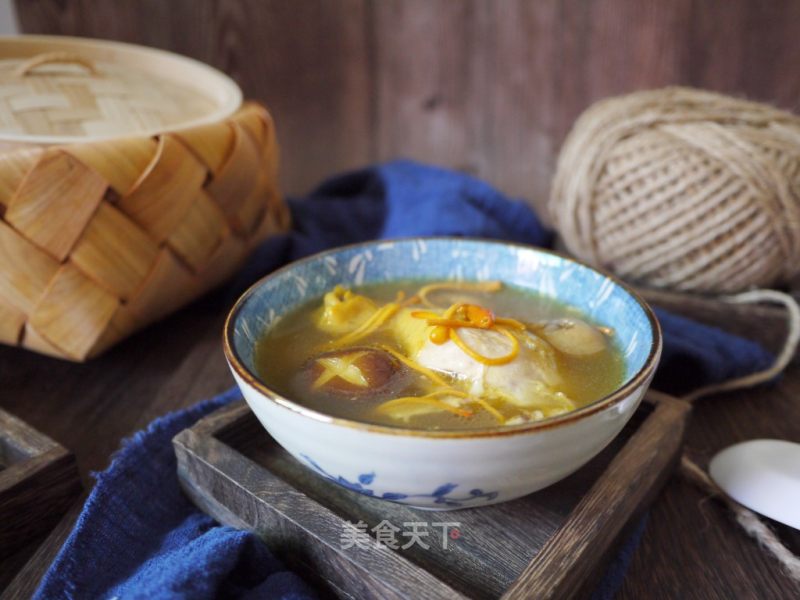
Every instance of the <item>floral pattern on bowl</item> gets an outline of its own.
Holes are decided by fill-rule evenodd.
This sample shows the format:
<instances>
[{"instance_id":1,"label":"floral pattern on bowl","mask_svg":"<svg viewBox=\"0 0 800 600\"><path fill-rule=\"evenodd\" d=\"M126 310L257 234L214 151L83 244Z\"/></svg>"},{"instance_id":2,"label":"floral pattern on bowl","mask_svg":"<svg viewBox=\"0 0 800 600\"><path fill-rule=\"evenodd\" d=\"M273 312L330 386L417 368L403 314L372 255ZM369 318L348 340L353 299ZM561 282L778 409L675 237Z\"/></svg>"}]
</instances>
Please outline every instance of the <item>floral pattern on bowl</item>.
<instances>
[{"instance_id":1,"label":"floral pattern on bowl","mask_svg":"<svg viewBox=\"0 0 800 600\"><path fill-rule=\"evenodd\" d=\"M460 485L452 483L446 483L439 486L430 494L409 494L394 492L383 492L379 495L375 493L373 489L366 487L373 483L376 476L375 472L363 473L358 476L357 481L352 482L341 476L334 476L323 469L316 461L305 455L300 455L311 468L324 477L350 490L369 496L413 505L421 499L432 499L435 504L455 508L460 508L471 506L478 501L490 502L498 497L498 492L485 492L478 488L470 490L467 496L456 497L449 495Z\"/></svg>"}]
</instances>

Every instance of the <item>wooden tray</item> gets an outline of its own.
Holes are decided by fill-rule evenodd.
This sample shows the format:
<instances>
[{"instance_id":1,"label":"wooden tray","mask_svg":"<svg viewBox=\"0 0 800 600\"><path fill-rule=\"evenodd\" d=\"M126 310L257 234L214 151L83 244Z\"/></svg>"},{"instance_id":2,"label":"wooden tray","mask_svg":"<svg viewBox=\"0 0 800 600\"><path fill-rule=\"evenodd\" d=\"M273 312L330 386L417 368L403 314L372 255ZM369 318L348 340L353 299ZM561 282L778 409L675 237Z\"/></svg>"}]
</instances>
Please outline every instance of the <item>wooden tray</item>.
<instances>
[{"instance_id":1,"label":"wooden tray","mask_svg":"<svg viewBox=\"0 0 800 600\"><path fill-rule=\"evenodd\" d=\"M4 411L0 410L0 559L6 558L54 526L82 490L75 457L59 444Z\"/></svg>"},{"instance_id":2,"label":"wooden tray","mask_svg":"<svg viewBox=\"0 0 800 600\"><path fill-rule=\"evenodd\" d=\"M689 406L681 401L651 394L622 433L599 457L562 482L521 499L484 508L447 512L427 512L364 496L321 478L295 460L271 439L242 401L219 410L176 436L173 441L181 483L195 504L224 524L255 531L281 559L334 596L349 598L565 598L592 589L630 521L643 510L664 483L678 455ZM342 547L346 529L361 520L371 529L385 519L397 527L414 522L427 525L429 550L416 545L402 551L373 545ZM456 522L461 537L448 539L448 548L444 550L440 527L433 523Z\"/></svg>"}]
</instances>

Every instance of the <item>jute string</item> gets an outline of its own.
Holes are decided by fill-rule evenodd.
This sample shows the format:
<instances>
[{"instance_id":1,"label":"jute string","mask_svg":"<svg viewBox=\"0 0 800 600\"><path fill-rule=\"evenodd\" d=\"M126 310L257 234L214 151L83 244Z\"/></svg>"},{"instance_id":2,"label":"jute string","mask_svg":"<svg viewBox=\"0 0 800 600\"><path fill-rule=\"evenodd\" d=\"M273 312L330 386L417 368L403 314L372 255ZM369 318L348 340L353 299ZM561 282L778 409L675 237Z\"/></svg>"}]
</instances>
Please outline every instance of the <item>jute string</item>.
<instances>
[{"instance_id":1,"label":"jute string","mask_svg":"<svg viewBox=\"0 0 800 600\"><path fill-rule=\"evenodd\" d=\"M549 205L551 216L567 248L579 258L611 270L625 279L671 290L724 294L782 285L800 272L800 118L772 107L708 92L683 88L668 88L609 99L591 106L576 122L560 152Z\"/></svg>"},{"instance_id":2,"label":"jute string","mask_svg":"<svg viewBox=\"0 0 800 600\"><path fill-rule=\"evenodd\" d=\"M800 559L787 549L771 529L759 519L757 515L731 498L721 490L706 472L684 455L681 460L680 468L682 476L710 496L717 497L730 509L739 525L782 565L784 572L797 583L800 583Z\"/></svg>"},{"instance_id":3,"label":"jute string","mask_svg":"<svg viewBox=\"0 0 800 600\"><path fill-rule=\"evenodd\" d=\"M787 312L788 331L782 348L772 365L766 369L745 376L732 379L700 388L682 397L686 401L692 403L702 398L718 393L748 388L769 381L782 372L791 361L797 349L800 338L800 308L794 298L788 294L773 290L753 290L739 294L720 297L725 303L740 304L750 304L768 302L782 304ZM769 553L780 563L785 573L800 586L800 559L789 550L772 530L752 511L738 503L721 489L706 472L685 454L681 457L680 472L683 477L710 496L720 499L732 512L737 523Z\"/></svg>"},{"instance_id":4,"label":"jute string","mask_svg":"<svg viewBox=\"0 0 800 600\"><path fill-rule=\"evenodd\" d=\"M657 288L717 295L724 302L738 304L769 302L783 305L787 311L788 335L773 365L763 371L700 388L682 398L690 403L719 392L747 388L772 379L788 366L800 341L800 309L792 296L769 288L784 285L800 273L800 117L767 105L704 91L677 87L641 92L597 102L579 117L560 151L549 206L551 216L567 248L581 259L609 270L630 281ZM800 562L756 515L727 496L701 468L684 455L680 472L704 491L718 497L732 509L738 523L782 564L787 574L800 584Z\"/></svg>"}]
</instances>

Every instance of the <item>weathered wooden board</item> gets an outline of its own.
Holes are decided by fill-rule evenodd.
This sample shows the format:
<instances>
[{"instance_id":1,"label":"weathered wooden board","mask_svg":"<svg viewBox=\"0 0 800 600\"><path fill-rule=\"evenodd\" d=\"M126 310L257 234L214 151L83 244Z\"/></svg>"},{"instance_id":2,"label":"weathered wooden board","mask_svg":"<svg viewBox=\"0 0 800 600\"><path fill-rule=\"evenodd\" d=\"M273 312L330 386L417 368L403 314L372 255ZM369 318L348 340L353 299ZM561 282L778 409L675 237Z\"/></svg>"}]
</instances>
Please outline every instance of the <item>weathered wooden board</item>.
<instances>
[{"instance_id":1,"label":"weathered wooden board","mask_svg":"<svg viewBox=\"0 0 800 600\"><path fill-rule=\"evenodd\" d=\"M54 526L82 489L74 456L59 444L35 430L7 412L0 410L0 559L9 556Z\"/></svg>"},{"instance_id":2,"label":"weathered wooden board","mask_svg":"<svg viewBox=\"0 0 800 600\"><path fill-rule=\"evenodd\" d=\"M189 306L160 325L141 332L96 361L78 366L6 347L0 348L0 405L75 451L85 481L90 481L89 472L104 469L120 441L164 413L189 406L234 385L218 342L225 313L208 299ZM730 516L680 477L672 477L650 508L647 528L635 553L619 596L627 600L658 596L674 598L788 598L796 596L796 587L767 554L732 522ZM702 465L715 453L730 444L754 438L800 439L800 364L795 363L775 385L720 396L695 405L687 428L687 447ZM8 588L8 598L29 598L69 532L77 512L57 526ZM774 329L760 319L744 318L734 324L749 326L748 335L756 336L769 331L776 341L785 334L785 325L776 320ZM14 566L9 558L0 565L0 589L28 558L22 557ZM800 548L800 534L784 529L781 536L796 553ZM726 316L729 323L736 317L718 310L714 316ZM2 570L10 572L4 581Z\"/></svg>"},{"instance_id":3,"label":"weathered wooden board","mask_svg":"<svg viewBox=\"0 0 800 600\"><path fill-rule=\"evenodd\" d=\"M592 588L631 520L641 513L665 481L680 450L689 405L677 400L646 401L623 432L600 456L562 482L521 499L488 507L450 512L427 512L357 494L317 476L292 458L269 437L243 402L221 409L175 437L173 443L178 460L178 473L185 491L199 507L225 524L255 531L286 562L336 596L362 598L568 598ZM350 525L362 521L370 530L385 520L397 527L414 523L424 524L429 548L413 545L406 549L342 544L342 536ZM455 523L460 535L444 544L441 526L432 523Z\"/></svg>"},{"instance_id":4,"label":"weathered wooden board","mask_svg":"<svg viewBox=\"0 0 800 600\"><path fill-rule=\"evenodd\" d=\"M247 96L267 102L275 116L282 152L281 178L288 193L303 193L325 176L379 160L407 156L473 172L512 195L522 197L541 207L547 196L559 146L575 118L592 102L610 95L675 84L690 85L771 102L788 109L797 109L800 79L792 76L800 46L800 4L794 0L704 2L700 0L645 2L638 0L327 0L121 0L110 2L79 0L15 0L20 25L24 32L98 37L158 46L203 60L235 77Z\"/></svg>"},{"instance_id":5,"label":"weathered wooden board","mask_svg":"<svg viewBox=\"0 0 800 600\"><path fill-rule=\"evenodd\" d=\"M87 494L82 494L73 503L63 516L44 539L38 539L29 546L24 548L8 559L3 561L0 571L0 600L29 600L33 595L43 577L71 532L86 500Z\"/></svg>"}]
</instances>

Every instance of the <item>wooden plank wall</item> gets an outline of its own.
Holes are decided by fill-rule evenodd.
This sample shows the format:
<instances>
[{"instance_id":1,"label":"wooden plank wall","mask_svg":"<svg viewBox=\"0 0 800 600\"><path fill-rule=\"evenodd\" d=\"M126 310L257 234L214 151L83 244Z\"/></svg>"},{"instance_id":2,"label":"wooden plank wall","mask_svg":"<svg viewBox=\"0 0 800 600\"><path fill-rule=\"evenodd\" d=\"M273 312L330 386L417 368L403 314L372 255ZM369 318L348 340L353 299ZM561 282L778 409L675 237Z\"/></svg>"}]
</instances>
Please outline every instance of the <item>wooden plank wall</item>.
<instances>
[{"instance_id":1,"label":"wooden plank wall","mask_svg":"<svg viewBox=\"0 0 800 600\"><path fill-rule=\"evenodd\" d=\"M540 204L546 198L558 148L576 116L594 100L633 90L679 83L739 94L798 110L800 89L796 58L800 55L800 3L796 0L495 0L16 0L23 31L109 38L161 47L198 58L231 74L242 86L247 96L265 101L274 113L283 149L282 183L288 193L302 193L330 173L401 155L462 169L486 178L506 192Z\"/></svg>"}]
</instances>

